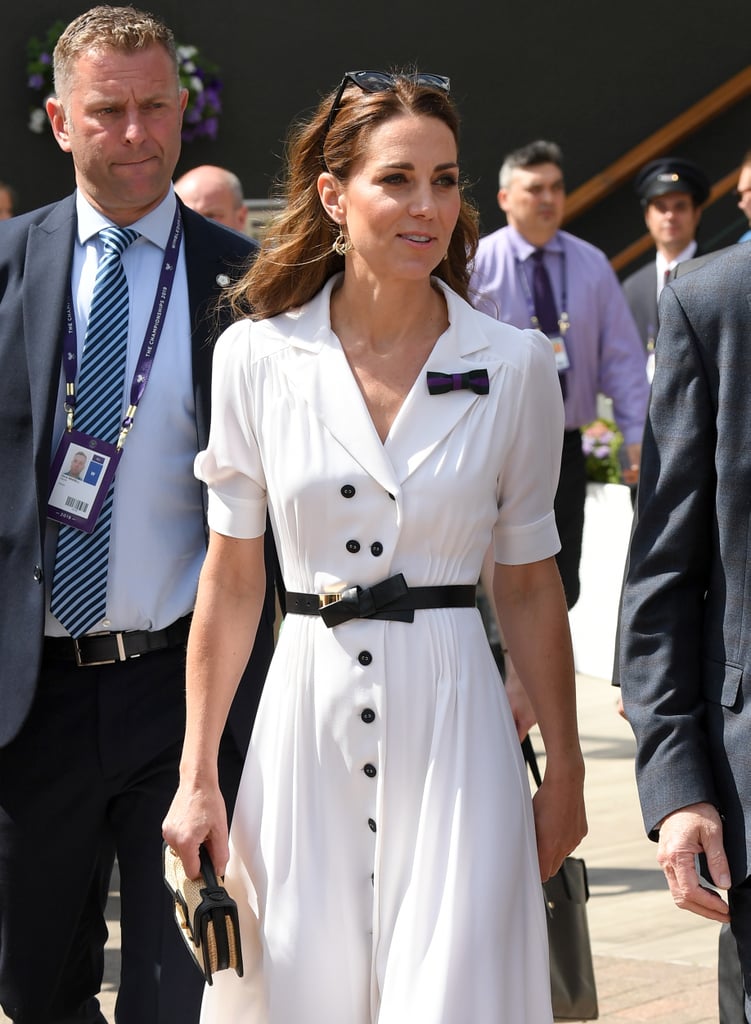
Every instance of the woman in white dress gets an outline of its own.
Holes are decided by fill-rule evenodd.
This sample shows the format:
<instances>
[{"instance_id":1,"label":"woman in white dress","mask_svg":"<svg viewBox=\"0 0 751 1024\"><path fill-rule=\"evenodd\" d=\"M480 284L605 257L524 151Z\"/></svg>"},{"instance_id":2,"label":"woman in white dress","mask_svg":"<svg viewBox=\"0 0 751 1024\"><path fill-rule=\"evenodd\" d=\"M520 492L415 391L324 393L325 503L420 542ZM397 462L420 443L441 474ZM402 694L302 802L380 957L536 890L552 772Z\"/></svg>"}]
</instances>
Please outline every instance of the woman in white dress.
<instances>
[{"instance_id":1,"label":"woman in white dress","mask_svg":"<svg viewBox=\"0 0 751 1024\"><path fill-rule=\"evenodd\" d=\"M571 651L565 602L554 558L558 543L552 512L563 426L562 403L552 351L544 336L498 323L467 305L468 264L477 242L476 218L459 184L457 116L444 78L430 75L351 72L289 141L286 208L233 297L243 317L217 342L214 366L214 412L208 449L197 457L197 475L209 485L210 541L188 647L188 720L179 789L163 831L194 877L202 840L240 906L245 973L221 972L205 994L202 1021L223 1024L547 1024L551 1016L542 884L586 833ZM235 686L247 659L264 590L262 536L268 506L287 590L287 612L258 713L229 839L216 773L217 744ZM495 559L493 591L504 636L535 708L547 754L544 782L531 799L514 723L474 600L474 587L491 544Z\"/></svg>"}]
</instances>

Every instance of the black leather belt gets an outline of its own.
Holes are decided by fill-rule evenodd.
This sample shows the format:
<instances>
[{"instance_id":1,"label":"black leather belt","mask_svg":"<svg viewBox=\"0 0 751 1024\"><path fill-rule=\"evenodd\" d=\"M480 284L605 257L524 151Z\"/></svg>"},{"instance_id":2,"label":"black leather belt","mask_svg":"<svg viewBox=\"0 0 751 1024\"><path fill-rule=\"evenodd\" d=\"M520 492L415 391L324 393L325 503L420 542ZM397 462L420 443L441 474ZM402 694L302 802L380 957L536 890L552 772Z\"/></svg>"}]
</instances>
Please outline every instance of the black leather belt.
<instances>
[{"instance_id":1,"label":"black leather belt","mask_svg":"<svg viewBox=\"0 0 751 1024\"><path fill-rule=\"evenodd\" d=\"M413 622L415 610L446 607L470 607L476 604L476 587L472 585L409 587L403 575L399 573L369 588L353 587L336 594L308 594L286 591L286 613L321 616L328 629L355 618L367 618Z\"/></svg>"},{"instance_id":2,"label":"black leather belt","mask_svg":"<svg viewBox=\"0 0 751 1024\"><path fill-rule=\"evenodd\" d=\"M74 662L79 666L91 666L111 664L137 657L147 653L179 646L186 643L192 616L188 614L164 629L152 631L132 631L92 633L77 638L67 637L45 637L43 655L45 660L63 662Z\"/></svg>"}]
</instances>

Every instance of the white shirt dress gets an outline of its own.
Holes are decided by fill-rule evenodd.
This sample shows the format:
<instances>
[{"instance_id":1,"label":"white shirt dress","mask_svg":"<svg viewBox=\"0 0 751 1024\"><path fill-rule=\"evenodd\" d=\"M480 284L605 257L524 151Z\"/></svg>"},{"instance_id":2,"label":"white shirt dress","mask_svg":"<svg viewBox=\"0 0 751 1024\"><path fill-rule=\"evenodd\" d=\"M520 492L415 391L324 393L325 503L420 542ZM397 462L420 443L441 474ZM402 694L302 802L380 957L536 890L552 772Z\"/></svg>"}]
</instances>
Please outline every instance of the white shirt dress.
<instances>
[{"instance_id":1,"label":"white shirt dress","mask_svg":"<svg viewBox=\"0 0 751 1024\"><path fill-rule=\"evenodd\" d=\"M545 912L537 862L530 791L511 712L476 608L417 610L413 622L355 619L329 629L318 616L287 614L264 689L232 823L227 885L240 907L245 975L221 971L204 995L202 1024L547 1024L551 1021ZM547 558L559 549L552 507L560 462L563 410L552 350L543 335L506 326L478 313L443 284L451 324L438 341L382 444L329 319L332 279L305 308L260 323L238 322L220 338L215 353L213 414L209 446L196 460L197 473L210 487L209 520L214 531L239 538L262 535L268 505L287 590L319 594L354 585L370 586L400 572L411 586L475 584L491 540L499 563L520 564ZM430 396L425 371L453 373L482 368L489 372L489 395L460 390Z\"/></svg>"}]
</instances>

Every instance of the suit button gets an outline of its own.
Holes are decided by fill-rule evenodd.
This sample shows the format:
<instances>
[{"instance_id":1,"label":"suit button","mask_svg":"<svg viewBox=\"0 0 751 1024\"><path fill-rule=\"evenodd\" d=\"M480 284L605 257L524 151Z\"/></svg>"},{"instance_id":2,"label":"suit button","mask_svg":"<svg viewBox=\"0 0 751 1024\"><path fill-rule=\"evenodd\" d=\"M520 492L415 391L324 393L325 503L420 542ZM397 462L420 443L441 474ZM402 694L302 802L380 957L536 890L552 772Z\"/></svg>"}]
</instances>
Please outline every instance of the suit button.
<instances>
[{"instance_id":1,"label":"suit button","mask_svg":"<svg viewBox=\"0 0 751 1024\"><path fill-rule=\"evenodd\" d=\"M368 825L371 831L374 833L376 832L376 823L374 819L370 818L368 820Z\"/></svg>"},{"instance_id":2,"label":"suit button","mask_svg":"<svg viewBox=\"0 0 751 1024\"><path fill-rule=\"evenodd\" d=\"M383 543L375 541L377 542L372 543L370 548L372 555L376 557L380 556L383 552Z\"/></svg>"},{"instance_id":3,"label":"suit button","mask_svg":"<svg viewBox=\"0 0 751 1024\"><path fill-rule=\"evenodd\" d=\"M373 659L372 654L368 651L362 651L358 656L358 660L361 665L366 666L371 664Z\"/></svg>"},{"instance_id":4,"label":"suit button","mask_svg":"<svg viewBox=\"0 0 751 1024\"><path fill-rule=\"evenodd\" d=\"M351 498L355 495L356 491L355 487L350 484L346 484L340 488L342 489L340 492L344 498Z\"/></svg>"},{"instance_id":5,"label":"suit button","mask_svg":"<svg viewBox=\"0 0 751 1024\"><path fill-rule=\"evenodd\" d=\"M361 714L361 718L364 722L368 724L372 723L375 719L375 714L373 710L369 708L365 708Z\"/></svg>"},{"instance_id":6,"label":"suit button","mask_svg":"<svg viewBox=\"0 0 751 1024\"><path fill-rule=\"evenodd\" d=\"M369 763L366 763L363 768L363 770L367 777L372 778L376 777L377 771L375 766Z\"/></svg>"},{"instance_id":7,"label":"suit button","mask_svg":"<svg viewBox=\"0 0 751 1024\"><path fill-rule=\"evenodd\" d=\"M346 542L346 550L350 553L355 553L359 552L361 544L356 540L353 539Z\"/></svg>"},{"instance_id":8,"label":"suit button","mask_svg":"<svg viewBox=\"0 0 751 1024\"><path fill-rule=\"evenodd\" d=\"M40 583L43 581L43 572L40 566L34 566L33 574L33 578L35 582Z\"/></svg>"}]
</instances>

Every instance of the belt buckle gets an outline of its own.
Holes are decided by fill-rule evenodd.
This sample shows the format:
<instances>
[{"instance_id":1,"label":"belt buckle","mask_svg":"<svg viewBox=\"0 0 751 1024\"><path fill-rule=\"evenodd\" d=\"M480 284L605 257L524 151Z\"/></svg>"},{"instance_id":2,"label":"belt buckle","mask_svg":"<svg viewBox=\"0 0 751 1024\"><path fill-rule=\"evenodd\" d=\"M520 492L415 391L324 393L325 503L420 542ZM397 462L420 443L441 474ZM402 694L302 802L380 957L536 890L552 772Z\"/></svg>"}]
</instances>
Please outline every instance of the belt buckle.
<instances>
[{"instance_id":1,"label":"belt buckle","mask_svg":"<svg viewBox=\"0 0 751 1024\"><path fill-rule=\"evenodd\" d=\"M318 594L319 605L319 609L338 602L342 599L342 592L338 593Z\"/></svg>"},{"instance_id":2,"label":"belt buckle","mask_svg":"<svg viewBox=\"0 0 751 1024\"><path fill-rule=\"evenodd\" d=\"M87 634L82 638L73 637L74 650L76 663L77 667L93 667L114 664L118 662L127 660L127 656L125 650L122 632L110 633L103 632L101 633ZM97 637L110 636L114 637L117 649L117 657L98 661L83 660L80 646L79 639L86 639L87 636L93 638Z\"/></svg>"}]
</instances>

